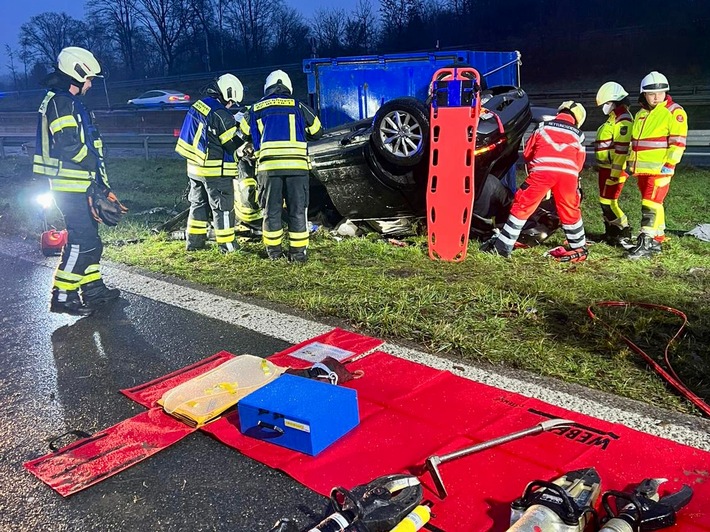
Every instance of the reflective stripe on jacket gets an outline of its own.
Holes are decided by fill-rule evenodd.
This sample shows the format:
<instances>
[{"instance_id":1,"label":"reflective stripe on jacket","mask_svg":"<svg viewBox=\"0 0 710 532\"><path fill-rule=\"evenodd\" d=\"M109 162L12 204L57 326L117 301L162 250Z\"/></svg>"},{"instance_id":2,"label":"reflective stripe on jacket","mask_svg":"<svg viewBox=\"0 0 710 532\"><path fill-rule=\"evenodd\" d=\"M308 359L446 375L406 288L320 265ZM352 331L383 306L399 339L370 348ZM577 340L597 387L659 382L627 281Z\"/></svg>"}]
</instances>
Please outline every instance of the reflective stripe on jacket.
<instances>
[{"instance_id":1,"label":"reflective stripe on jacket","mask_svg":"<svg viewBox=\"0 0 710 532\"><path fill-rule=\"evenodd\" d=\"M49 90L39 108L35 154L33 160L33 173L48 176L51 189L56 191L84 193L93 179L101 180L105 186L109 186L103 163L103 144L98 131L93 124L92 116L76 96L67 91Z\"/></svg>"},{"instance_id":2,"label":"reflective stripe on jacket","mask_svg":"<svg viewBox=\"0 0 710 532\"><path fill-rule=\"evenodd\" d=\"M240 123L241 130L244 135L251 138L257 163L257 172L276 171L306 172L311 169L307 151L307 140L319 137L322 131L321 123L313 111L304 104L288 95L274 93L266 96L252 106Z\"/></svg>"},{"instance_id":3,"label":"reflective stripe on jacket","mask_svg":"<svg viewBox=\"0 0 710 532\"><path fill-rule=\"evenodd\" d=\"M632 128L631 151L629 158L629 166L633 174L650 175L659 175L664 164L672 168L679 163L685 150L688 129L687 114L681 106L673 102L668 95L665 100L652 109L645 106L636 114Z\"/></svg>"},{"instance_id":4,"label":"reflective stripe on jacket","mask_svg":"<svg viewBox=\"0 0 710 532\"><path fill-rule=\"evenodd\" d=\"M237 163L234 153L242 142L237 136L237 124L233 116L221 102L211 97L206 97L194 103L185 117L175 151L186 159L188 177L233 177L237 175Z\"/></svg>"},{"instance_id":5,"label":"reflective stripe on jacket","mask_svg":"<svg viewBox=\"0 0 710 532\"><path fill-rule=\"evenodd\" d=\"M523 154L528 168L528 173L539 172L563 174L578 177L584 165L586 154L583 144L584 136L580 130L573 125L575 118L565 113L560 113L552 121L544 122L535 130L525 145Z\"/></svg>"},{"instance_id":6,"label":"reflective stripe on jacket","mask_svg":"<svg viewBox=\"0 0 710 532\"><path fill-rule=\"evenodd\" d=\"M607 121L598 128L595 143L595 152L597 164L600 168L611 169L610 178L617 179L622 175L629 153L633 119L625 106L620 106L609 114Z\"/></svg>"}]
</instances>

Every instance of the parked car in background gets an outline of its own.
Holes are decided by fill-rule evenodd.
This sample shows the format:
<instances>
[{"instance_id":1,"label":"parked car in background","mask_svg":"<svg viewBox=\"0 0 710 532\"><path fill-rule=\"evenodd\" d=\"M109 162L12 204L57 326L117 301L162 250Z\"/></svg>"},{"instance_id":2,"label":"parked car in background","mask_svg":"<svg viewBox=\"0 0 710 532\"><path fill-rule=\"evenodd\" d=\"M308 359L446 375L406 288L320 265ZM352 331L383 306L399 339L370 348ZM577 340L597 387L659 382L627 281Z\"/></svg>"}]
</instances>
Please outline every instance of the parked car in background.
<instances>
[{"instance_id":1,"label":"parked car in background","mask_svg":"<svg viewBox=\"0 0 710 532\"><path fill-rule=\"evenodd\" d=\"M188 107L190 104L190 96L181 92L172 90L150 90L133 99L128 100L127 105L134 107L154 107L163 109L166 108L173 108Z\"/></svg>"}]
</instances>

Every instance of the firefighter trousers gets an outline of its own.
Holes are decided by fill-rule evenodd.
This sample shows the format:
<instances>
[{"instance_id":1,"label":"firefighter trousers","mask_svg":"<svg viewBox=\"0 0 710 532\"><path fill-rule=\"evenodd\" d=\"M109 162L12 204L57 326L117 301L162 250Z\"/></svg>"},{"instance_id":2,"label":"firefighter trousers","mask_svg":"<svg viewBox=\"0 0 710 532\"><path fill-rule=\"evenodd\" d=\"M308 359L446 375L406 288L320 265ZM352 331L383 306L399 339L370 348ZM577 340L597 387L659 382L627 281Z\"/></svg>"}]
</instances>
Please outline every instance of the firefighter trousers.
<instances>
[{"instance_id":1,"label":"firefighter trousers","mask_svg":"<svg viewBox=\"0 0 710 532\"><path fill-rule=\"evenodd\" d=\"M611 178L611 168L598 168L599 199L602 211L605 226L613 225L622 229L629 225L627 217L620 207L618 200L628 176L624 171L619 178Z\"/></svg>"},{"instance_id":2,"label":"firefighter trousers","mask_svg":"<svg viewBox=\"0 0 710 532\"><path fill-rule=\"evenodd\" d=\"M641 232L654 237L663 237L665 229L665 212L663 203L668 193L672 176L666 175L636 175L638 185L642 198L642 205Z\"/></svg>"},{"instance_id":3,"label":"firefighter trousers","mask_svg":"<svg viewBox=\"0 0 710 532\"><path fill-rule=\"evenodd\" d=\"M190 205L190 210L187 225L187 250L193 250L205 248L207 238L209 223L212 222L215 233L215 238L220 250L227 252L236 250L235 242L234 187L232 177L190 177L190 187L188 198Z\"/></svg>"},{"instance_id":4,"label":"firefighter trousers","mask_svg":"<svg viewBox=\"0 0 710 532\"><path fill-rule=\"evenodd\" d=\"M289 237L289 253L293 255L305 251L309 242L309 238L307 214L309 201L309 175L305 173L296 174L285 176L268 174L262 177L264 189L261 201L264 209L263 236L264 243L268 248L281 246L283 238L282 205L285 199L287 213Z\"/></svg>"},{"instance_id":5,"label":"firefighter trousers","mask_svg":"<svg viewBox=\"0 0 710 532\"><path fill-rule=\"evenodd\" d=\"M56 205L62 214L68 234L67 242L63 248L59 265L54 275L53 288L57 293L57 301L66 303L68 294L72 298L84 284L100 280L99 264L103 250L103 245L98 232L98 224L91 214L85 193L71 192L55 192L54 196Z\"/></svg>"}]
</instances>

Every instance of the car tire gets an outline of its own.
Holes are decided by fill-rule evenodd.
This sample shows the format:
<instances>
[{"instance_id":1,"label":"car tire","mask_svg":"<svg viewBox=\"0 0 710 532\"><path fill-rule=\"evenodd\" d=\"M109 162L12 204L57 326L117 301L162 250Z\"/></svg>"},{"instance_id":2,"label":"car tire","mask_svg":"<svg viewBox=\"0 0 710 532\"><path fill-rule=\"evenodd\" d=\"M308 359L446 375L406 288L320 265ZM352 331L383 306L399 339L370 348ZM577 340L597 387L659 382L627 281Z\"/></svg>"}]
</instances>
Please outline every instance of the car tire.
<instances>
[{"instance_id":1,"label":"car tire","mask_svg":"<svg viewBox=\"0 0 710 532\"><path fill-rule=\"evenodd\" d=\"M378 156L390 163L404 167L409 167L417 165L427 153L429 148L429 111L423 103L412 97L404 97L389 101L382 105L375 115L371 137L373 147Z\"/></svg>"},{"instance_id":2,"label":"car tire","mask_svg":"<svg viewBox=\"0 0 710 532\"><path fill-rule=\"evenodd\" d=\"M376 180L388 189L402 191L417 189L419 183L417 178L418 174L413 167L402 167L402 165L396 165L383 160L375 152L374 143L371 136L370 143L364 145L363 152L368 168Z\"/></svg>"}]
</instances>

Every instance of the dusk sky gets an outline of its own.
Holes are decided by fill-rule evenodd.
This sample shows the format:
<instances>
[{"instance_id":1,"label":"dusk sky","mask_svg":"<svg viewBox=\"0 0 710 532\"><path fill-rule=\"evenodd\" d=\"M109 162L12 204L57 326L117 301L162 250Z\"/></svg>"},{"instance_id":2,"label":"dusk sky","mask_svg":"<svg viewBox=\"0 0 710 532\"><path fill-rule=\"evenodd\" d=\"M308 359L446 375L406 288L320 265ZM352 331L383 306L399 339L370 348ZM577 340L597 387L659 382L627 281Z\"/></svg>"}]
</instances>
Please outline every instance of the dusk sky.
<instances>
[{"instance_id":1,"label":"dusk sky","mask_svg":"<svg viewBox=\"0 0 710 532\"><path fill-rule=\"evenodd\" d=\"M18 47L19 27L33 16L47 11L64 12L75 18L82 19L84 15L84 2L80 0L3 0L2 16L0 18L0 45L3 53L0 57L5 58L4 48L7 43L14 49ZM307 18L320 8L332 7L336 5L348 11L352 10L357 4L357 0L338 0L337 4L330 0L286 0L286 4L291 5ZM7 69L5 60L0 63L0 73L6 73ZM378 0L373 0L372 4L375 9L379 6Z\"/></svg>"}]
</instances>

